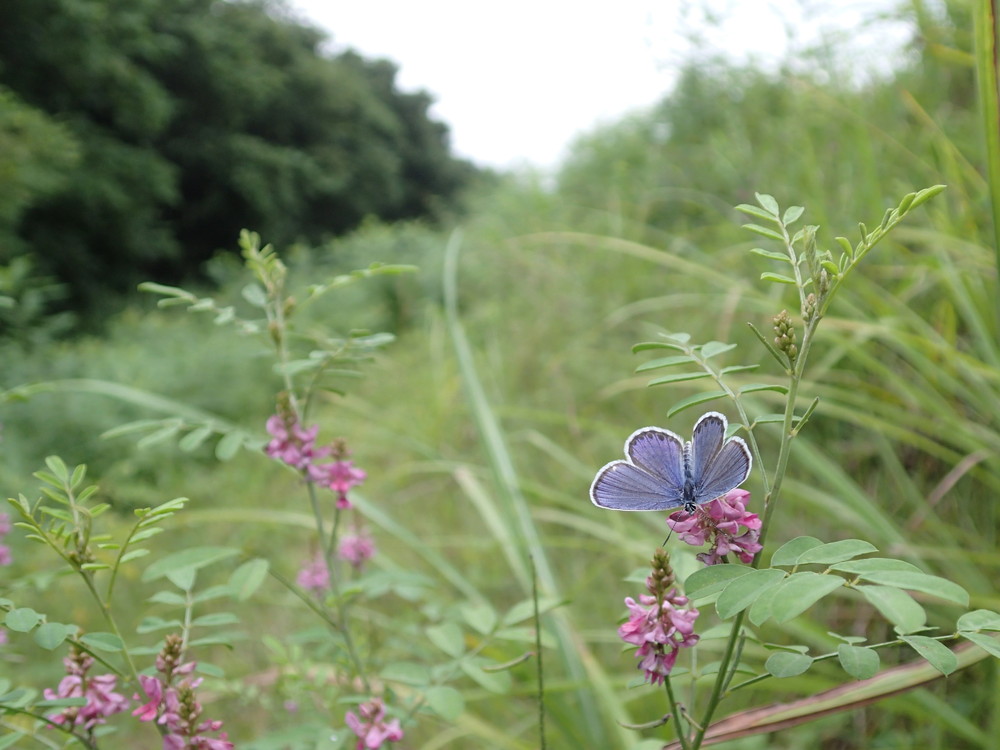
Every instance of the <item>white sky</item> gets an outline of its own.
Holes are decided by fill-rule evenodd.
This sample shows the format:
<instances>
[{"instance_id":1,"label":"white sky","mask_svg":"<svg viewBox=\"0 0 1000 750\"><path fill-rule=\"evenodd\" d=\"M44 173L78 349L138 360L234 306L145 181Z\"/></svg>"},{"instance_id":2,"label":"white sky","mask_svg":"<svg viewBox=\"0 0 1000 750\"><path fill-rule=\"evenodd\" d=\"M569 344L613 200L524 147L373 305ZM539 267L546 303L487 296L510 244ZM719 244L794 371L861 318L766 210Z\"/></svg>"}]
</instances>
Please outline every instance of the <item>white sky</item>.
<instances>
[{"instance_id":1,"label":"white sky","mask_svg":"<svg viewBox=\"0 0 1000 750\"><path fill-rule=\"evenodd\" d=\"M819 28L854 35L869 26L866 21L886 0L812 0L618 0L614 3L579 0L506 0L502 3L485 3L472 0L285 0L296 13L330 33L336 50L351 46L367 57L387 57L399 65L398 85L405 90L424 89L436 99L432 114L449 125L454 151L481 164L502 168L532 165L543 168L555 166L573 137L601 122L613 121L631 110L655 104L669 90L681 62L692 55L715 50L774 62L790 48L816 40ZM885 51L883 35L870 48Z\"/></svg>"}]
</instances>

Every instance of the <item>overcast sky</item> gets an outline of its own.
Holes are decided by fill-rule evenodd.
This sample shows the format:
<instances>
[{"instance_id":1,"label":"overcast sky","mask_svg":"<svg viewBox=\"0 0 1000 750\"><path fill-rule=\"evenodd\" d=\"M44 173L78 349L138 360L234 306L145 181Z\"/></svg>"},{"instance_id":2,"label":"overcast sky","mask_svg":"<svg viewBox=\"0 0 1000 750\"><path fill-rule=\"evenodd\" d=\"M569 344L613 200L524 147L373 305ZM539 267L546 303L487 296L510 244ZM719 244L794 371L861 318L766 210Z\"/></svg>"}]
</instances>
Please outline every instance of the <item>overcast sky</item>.
<instances>
[{"instance_id":1,"label":"overcast sky","mask_svg":"<svg viewBox=\"0 0 1000 750\"><path fill-rule=\"evenodd\" d=\"M454 151L481 164L504 168L526 165L553 167L573 137L598 123L615 120L628 111L654 104L669 90L681 62L695 51L726 51L740 58L749 55L774 62L790 48L816 38L818 28L863 32L868 25L865 18L886 1L730 0L618 0L615 4L566 0L506 0L502 3L483 3L461 0L285 0L303 18L323 28L333 37L334 50L352 46L364 55L391 58L399 67L398 85L407 90L425 89L437 100L432 113L450 126ZM714 9L710 20L705 5Z\"/></svg>"}]
</instances>

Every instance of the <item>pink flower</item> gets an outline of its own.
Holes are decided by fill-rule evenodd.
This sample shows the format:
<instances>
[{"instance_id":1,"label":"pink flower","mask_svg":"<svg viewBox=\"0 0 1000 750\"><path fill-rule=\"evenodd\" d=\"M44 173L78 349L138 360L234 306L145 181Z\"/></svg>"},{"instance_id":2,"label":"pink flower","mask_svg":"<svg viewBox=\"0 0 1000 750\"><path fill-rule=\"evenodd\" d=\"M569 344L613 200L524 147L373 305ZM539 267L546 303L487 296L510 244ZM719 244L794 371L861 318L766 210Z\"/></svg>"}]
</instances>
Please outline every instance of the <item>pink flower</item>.
<instances>
[{"instance_id":1,"label":"pink flower","mask_svg":"<svg viewBox=\"0 0 1000 750\"><path fill-rule=\"evenodd\" d=\"M631 616L618 630L619 637L626 642L638 646L637 655L640 659L639 668L645 671L647 680L652 684L661 684L674 666L679 648L695 646L700 637L694 633L694 624L700 613L695 609L679 609L689 602L672 588L658 605L656 595L640 595L640 604L630 597L624 599Z\"/></svg>"},{"instance_id":2,"label":"pink flower","mask_svg":"<svg viewBox=\"0 0 1000 750\"><path fill-rule=\"evenodd\" d=\"M4 536L10 532L12 527L10 521L10 517L8 513L0 513L0 537Z\"/></svg>"},{"instance_id":3,"label":"pink flower","mask_svg":"<svg viewBox=\"0 0 1000 750\"><path fill-rule=\"evenodd\" d=\"M681 540L694 546L700 546L711 540L711 546L708 552L701 553L696 557L707 565L717 564L730 552L735 553L743 563L749 564L762 548L758 541L761 524L758 515L745 511L750 493L741 489L732 489L726 495L699 506L691 515L682 509L675 512L669 516L667 523L679 536Z\"/></svg>"},{"instance_id":4,"label":"pink flower","mask_svg":"<svg viewBox=\"0 0 1000 750\"><path fill-rule=\"evenodd\" d=\"M138 717L140 721L151 721L156 718L158 710L162 697L163 686L160 680L156 677L144 675L139 675L139 680L148 702L133 711L132 715ZM133 696L133 700L142 700L141 696L137 694Z\"/></svg>"},{"instance_id":5,"label":"pink flower","mask_svg":"<svg viewBox=\"0 0 1000 750\"><path fill-rule=\"evenodd\" d=\"M196 662L183 662L183 640L178 636L171 634L166 637L164 646L156 661L158 670L163 677L140 675L139 680L149 702L132 712L142 721L153 721L164 727L163 750L233 750L234 746L223 731L216 737L205 736L207 732L219 732L223 722L215 720L200 721L202 707L194 692L203 679L190 677L196 666ZM183 680L175 683L173 678L183 674ZM135 700L142 700L137 694Z\"/></svg>"},{"instance_id":6,"label":"pink flower","mask_svg":"<svg viewBox=\"0 0 1000 750\"><path fill-rule=\"evenodd\" d=\"M360 717L350 710L345 714L345 722L348 726L359 738L355 750L374 750L381 747L384 742L395 742L403 739L404 735L397 718L385 723L385 709L382 699L376 697L370 701L359 705L358 710Z\"/></svg>"},{"instance_id":7,"label":"pink flower","mask_svg":"<svg viewBox=\"0 0 1000 750\"><path fill-rule=\"evenodd\" d=\"M318 484L329 488L338 495L337 508L346 509L352 507L346 495L350 489L364 481L367 476L363 470L354 466L353 461L345 460L338 460L330 463L308 466L309 477Z\"/></svg>"},{"instance_id":8,"label":"pink flower","mask_svg":"<svg viewBox=\"0 0 1000 750\"><path fill-rule=\"evenodd\" d=\"M356 534L347 534L342 537L338 546L338 556L347 561L356 569L360 569L366 561L372 558L376 551L374 541L364 530L356 529Z\"/></svg>"},{"instance_id":9,"label":"pink flower","mask_svg":"<svg viewBox=\"0 0 1000 750\"><path fill-rule=\"evenodd\" d=\"M280 415L273 415L267 420L266 427L272 439L265 448L266 454L297 469L306 470L311 466L314 459L326 457L331 451L330 447L316 448L315 441L319 428L318 424L306 429L296 422L287 423Z\"/></svg>"},{"instance_id":10,"label":"pink flower","mask_svg":"<svg viewBox=\"0 0 1000 750\"><path fill-rule=\"evenodd\" d=\"M70 706L58 713L48 716L52 721L59 724L66 723L89 730L106 722L106 717L127 710L129 706L129 700L115 691L117 677L112 674L99 675L87 679L87 672L94 662L90 656L80 652L73 651L63 660L68 673L60 682L57 690L45 689L43 693L45 699L50 700L61 698L85 698L87 702L84 706Z\"/></svg>"},{"instance_id":11,"label":"pink flower","mask_svg":"<svg viewBox=\"0 0 1000 750\"><path fill-rule=\"evenodd\" d=\"M330 588L330 574L325 560L322 554L317 552L311 561L305 563L297 575L296 582L300 587L318 594L322 594Z\"/></svg>"}]
</instances>

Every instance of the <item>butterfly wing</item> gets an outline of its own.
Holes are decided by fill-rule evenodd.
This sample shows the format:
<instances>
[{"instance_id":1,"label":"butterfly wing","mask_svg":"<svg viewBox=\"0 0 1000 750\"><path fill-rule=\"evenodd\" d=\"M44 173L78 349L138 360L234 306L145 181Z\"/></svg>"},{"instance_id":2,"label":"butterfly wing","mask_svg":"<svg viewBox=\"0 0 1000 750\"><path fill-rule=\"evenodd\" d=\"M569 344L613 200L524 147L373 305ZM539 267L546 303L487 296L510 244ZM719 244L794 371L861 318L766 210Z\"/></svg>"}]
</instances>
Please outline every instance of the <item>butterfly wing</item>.
<instances>
[{"instance_id":1,"label":"butterfly wing","mask_svg":"<svg viewBox=\"0 0 1000 750\"><path fill-rule=\"evenodd\" d=\"M591 485L590 494L592 502L599 507L625 511L662 510L683 505L683 442L676 434L653 426L635 431L626 441L625 452L628 460L613 461L600 469Z\"/></svg>"},{"instance_id":2,"label":"butterfly wing","mask_svg":"<svg viewBox=\"0 0 1000 750\"><path fill-rule=\"evenodd\" d=\"M748 478L752 464L751 454L744 440L738 437L733 437L722 445L716 454L704 464L703 471L694 486L694 501L700 504L721 496L740 485Z\"/></svg>"},{"instance_id":3,"label":"butterfly wing","mask_svg":"<svg viewBox=\"0 0 1000 750\"><path fill-rule=\"evenodd\" d=\"M696 423L693 430L691 446L691 471L692 481L696 486L700 483L712 461L722 448L725 441L725 436L728 423L725 416L717 412L707 412Z\"/></svg>"}]
</instances>

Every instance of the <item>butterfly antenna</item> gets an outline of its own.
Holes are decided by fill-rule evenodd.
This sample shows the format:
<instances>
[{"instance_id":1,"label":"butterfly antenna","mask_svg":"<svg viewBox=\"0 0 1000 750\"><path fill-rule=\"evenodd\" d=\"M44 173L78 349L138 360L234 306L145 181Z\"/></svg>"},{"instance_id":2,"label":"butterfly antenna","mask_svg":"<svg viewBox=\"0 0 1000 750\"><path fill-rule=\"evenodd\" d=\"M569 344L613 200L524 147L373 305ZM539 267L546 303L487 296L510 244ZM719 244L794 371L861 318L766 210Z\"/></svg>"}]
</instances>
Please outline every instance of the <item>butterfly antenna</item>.
<instances>
[{"instance_id":1,"label":"butterfly antenna","mask_svg":"<svg viewBox=\"0 0 1000 750\"><path fill-rule=\"evenodd\" d=\"M661 547L665 547L671 537L673 532L673 528L671 527L668 532L668 534L664 541L661 545Z\"/></svg>"}]
</instances>

